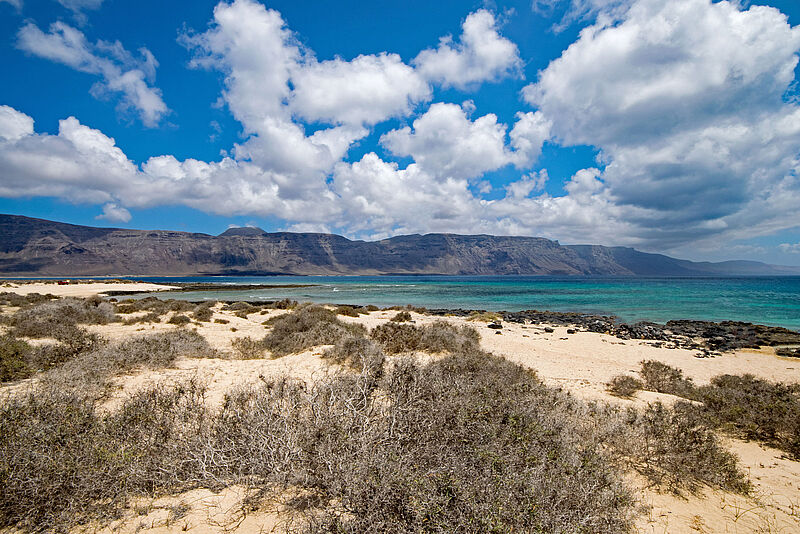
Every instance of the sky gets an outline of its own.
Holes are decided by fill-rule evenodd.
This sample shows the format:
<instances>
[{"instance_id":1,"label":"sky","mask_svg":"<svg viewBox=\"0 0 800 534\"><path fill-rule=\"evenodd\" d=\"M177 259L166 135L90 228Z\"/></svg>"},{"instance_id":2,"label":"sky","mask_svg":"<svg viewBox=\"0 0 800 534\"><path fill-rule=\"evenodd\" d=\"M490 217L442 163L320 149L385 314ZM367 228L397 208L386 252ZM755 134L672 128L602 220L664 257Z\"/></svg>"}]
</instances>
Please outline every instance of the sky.
<instances>
[{"instance_id":1,"label":"sky","mask_svg":"<svg viewBox=\"0 0 800 534\"><path fill-rule=\"evenodd\" d=\"M438 232L540 236L565 242L624 246L696 260L748 259L800 266L800 3L796 0L748 1L672 0L384 1L304 1L0 0L0 212L95 226L219 233L232 226L258 226L266 230L330 232L368 241L403 234Z\"/></svg>"}]
</instances>

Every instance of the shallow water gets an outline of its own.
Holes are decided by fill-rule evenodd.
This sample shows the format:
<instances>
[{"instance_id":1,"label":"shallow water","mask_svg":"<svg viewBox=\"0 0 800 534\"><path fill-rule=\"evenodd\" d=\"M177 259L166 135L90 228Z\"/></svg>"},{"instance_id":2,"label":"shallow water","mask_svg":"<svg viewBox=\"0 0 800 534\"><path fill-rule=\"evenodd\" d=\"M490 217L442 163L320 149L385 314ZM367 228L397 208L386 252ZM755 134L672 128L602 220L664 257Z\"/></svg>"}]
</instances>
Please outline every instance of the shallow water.
<instances>
[{"instance_id":1,"label":"shallow water","mask_svg":"<svg viewBox=\"0 0 800 534\"><path fill-rule=\"evenodd\" d=\"M387 306L408 304L433 308L456 308L515 311L531 309L615 315L625 322L644 320L662 322L672 319L737 320L785 327L800 330L800 277L668 278L479 276L285 276L249 277L150 277L137 279L153 282L211 282L225 284L314 284L313 286L240 291L233 290L178 293L170 297L188 300L278 300L284 298L325 303Z\"/></svg>"}]
</instances>

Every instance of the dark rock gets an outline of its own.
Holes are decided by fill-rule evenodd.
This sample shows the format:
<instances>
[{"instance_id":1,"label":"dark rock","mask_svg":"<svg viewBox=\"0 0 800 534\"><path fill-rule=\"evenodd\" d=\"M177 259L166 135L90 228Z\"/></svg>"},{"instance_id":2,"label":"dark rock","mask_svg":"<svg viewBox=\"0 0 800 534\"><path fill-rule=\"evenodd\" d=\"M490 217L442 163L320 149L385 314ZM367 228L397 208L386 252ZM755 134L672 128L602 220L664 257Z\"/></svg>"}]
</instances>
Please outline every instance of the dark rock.
<instances>
[{"instance_id":1,"label":"dark rock","mask_svg":"<svg viewBox=\"0 0 800 534\"><path fill-rule=\"evenodd\" d=\"M544 330L547 333L553 333L554 331L554 329L549 327L545 327Z\"/></svg>"},{"instance_id":2,"label":"dark rock","mask_svg":"<svg viewBox=\"0 0 800 534\"><path fill-rule=\"evenodd\" d=\"M569 327L566 332L568 333L566 334L574 334L578 331Z\"/></svg>"},{"instance_id":3,"label":"dark rock","mask_svg":"<svg viewBox=\"0 0 800 534\"><path fill-rule=\"evenodd\" d=\"M495 322L487 324L489 325L486 326L491 329L499 330L503 328L502 324Z\"/></svg>"}]
</instances>

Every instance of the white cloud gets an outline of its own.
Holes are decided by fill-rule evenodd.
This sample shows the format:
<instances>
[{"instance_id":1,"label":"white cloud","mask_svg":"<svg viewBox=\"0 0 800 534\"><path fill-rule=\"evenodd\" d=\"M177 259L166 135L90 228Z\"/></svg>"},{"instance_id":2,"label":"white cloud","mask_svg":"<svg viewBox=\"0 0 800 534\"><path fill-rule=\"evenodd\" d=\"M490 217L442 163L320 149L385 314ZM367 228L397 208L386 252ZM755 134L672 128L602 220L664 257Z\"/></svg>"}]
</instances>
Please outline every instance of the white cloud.
<instances>
[{"instance_id":1,"label":"white cloud","mask_svg":"<svg viewBox=\"0 0 800 534\"><path fill-rule=\"evenodd\" d=\"M100 8L104 0L57 0L59 4L60 4L66 8L74 11L78 11L86 9L92 10Z\"/></svg>"},{"instance_id":2,"label":"white cloud","mask_svg":"<svg viewBox=\"0 0 800 534\"><path fill-rule=\"evenodd\" d=\"M633 0L533 0L532 6L535 11L549 17L553 16L555 11L565 5L567 6L560 20L554 24L552 29L556 32L561 32L573 23L590 21L595 18L603 18L604 21L617 20L623 16L625 12L633 2Z\"/></svg>"},{"instance_id":3,"label":"white cloud","mask_svg":"<svg viewBox=\"0 0 800 534\"><path fill-rule=\"evenodd\" d=\"M55 0L61 5L72 12L74 18L78 24L82 26L87 22L87 18L83 11L88 10L96 10L100 8L104 0Z\"/></svg>"},{"instance_id":4,"label":"white cloud","mask_svg":"<svg viewBox=\"0 0 800 534\"><path fill-rule=\"evenodd\" d=\"M397 156L411 156L422 170L440 178L449 177L467 179L480 176L486 172L497 169L507 164L509 159L505 146L506 126L498 123L495 114L489 114L471 121L459 105L439 103L432 105L427 112L413 122L413 130L409 127L391 131L381 137L381 144Z\"/></svg>"},{"instance_id":5,"label":"white cloud","mask_svg":"<svg viewBox=\"0 0 800 534\"><path fill-rule=\"evenodd\" d=\"M496 114L488 114L471 121L468 115L472 110L469 106L466 110L457 104L437 103L432 105L427 111L413 122L413 128L406 127L388 132L381 137L381 144L396 156L411 156L422 171L439 178L448 177L460 179L472 179L512 163L520 167L528 167L537 159L543 143L549 136L550 123L538 113L519 113L515 125L510 134L510 145L514 150L506 146L506 125L497 122Z\"/></svg>"},{"instance_id":6,"label":"white cloud","mask_svg":"<svg viewBox=\"0 0 800 534\"><path fill-rule=\"evenodd\" d=\"M794 244L787 243L783 243L778 246L781 251L785 253L800 254L800 243L792 243Z\"/></svg>"},{"instance_id":7,"label":"white cloud","mask_svg":"<svg viewBox=\"0 0 800 534\"><path fill-rule=\"evenodd\" d=\"M744 12L729 2L639 0L615 25L601 21L583 30L579 39L541 73L538 83L527 86L523 96L552 122L552 133L562 144L588 144L601 148L601 158L607 165L602 178L614 202L626 208L625 218L632 224L629 240L662 248L693 241L771 232L800 224L800 216L788 204L800 196L797 180L798 150L800 143L800 108L781 98L793 80L800 42L800 28L790 28L785 15L770 7L754 6Z\"/></svg>"},{"instance_id":8,"label":"white cloud","mask_svg":"<svg viewBox=\"0 0 800 534\"><path fill-rule=\"evenodd\" d=\"M114 203L108 203L103 206L103 213L94 218L99 220L101 219L113 222L119 222L126 223L130 221L132 217L128 210Z\"/></svg>"},{"instance_id":9,"label":"white cloud","mask_svg":"<svg viewBox=\"0 0 800 534\"><path fill-rule=\"evenodd\" d=\"M338 59L320 62L311 60L295 68L292 74L293 90L290 103L292 109L296 114L305 119L330 123L365 124L370 125L382 122L391 117L400 117L409 115L415 103L430 99L430 88L414 69L404 63L398 55L384 53L379 55L361 55L350 61Z\"/></svg>"},{"instance_id":10,"label":"white cloud","mask_svg":"<svg viewBox=\"0 0 800 534\"><path fill-rule=\"evenodd\" d=\"M481 9L467 16L462 26L463 33L457 43L449 36L441 39L438 48L424 50L412 61L422 76L445 87L465 88L482 81L496 81L508 76L521 76L522 65L517 46L512 42L499 34L495 17L491 12Z\"/></svg>"},{"instance_id":11,"label":"white cloud","mask_svg":"<svg viewBox=\"0 0 800 534\"><path fill-rule=\"evenodd\" d=\"M0 106L0 140L5 140L14 141L24 136L32 134L34 130L34 122L32 118L6 105Z\"/></svg>"},{"instance_id":12,"label":"white cloud","mask_svg":"<svg viewBox=\"0 0 800 534\"><path fill-rule=\"evenodd\" d=\"M0 3L4 3L2 2L8 3L17 9L21 9L22 5L22 0L0 0Z\"/></svg>"},{"instance_id":13,"label":"white cloud","mask_svg":"<svg viewBox=\"0 0 800 534\"><path fill-rule=\"evenodd\" d=\"M158 64L150 51L144 48L139 50L141 58L135 57L118 42L99 41L94 44L89 43L82 32L62 22L56 22L51 25L47 34L30 21L20 29L17 36L17 45L20 49L40 57L63 64L79 71L100 76L102 80L93 86L92 93L96 97L117 93L121 94L120 109L125 110L135 110L143 124L150 127L156 126L169 111L161 96L161 91L152 85Z\"/></svg>"}]
</instances>

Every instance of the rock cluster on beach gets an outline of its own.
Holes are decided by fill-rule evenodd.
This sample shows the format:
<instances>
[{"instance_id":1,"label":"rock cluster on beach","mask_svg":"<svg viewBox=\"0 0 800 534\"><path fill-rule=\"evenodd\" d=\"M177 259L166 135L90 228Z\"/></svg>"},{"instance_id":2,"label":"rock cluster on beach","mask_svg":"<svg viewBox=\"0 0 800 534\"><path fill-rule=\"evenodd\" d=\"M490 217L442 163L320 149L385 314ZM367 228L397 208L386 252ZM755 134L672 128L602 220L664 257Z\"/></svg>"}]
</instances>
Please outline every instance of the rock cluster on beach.
<instances>
[{"instance_id":1,"label":"rock cluster on beach","mask_svg":"<svg viewBox=\"0 0 800 534\"><path fill-rule=\"evenodd\" d=\"M652 322L622 323L615 316L595 315L565 312L555 312L532 310L516 312L499 312L505 322L523 324L546 324L575 327L586 331L609 334L621 339L640 339L654 341L667 348L682 348L700 351L700 356L712 356L716 353L744 348L757 348L763 346L775 346L800 344L800 333L784 328L734 321L718 322L694 320L670 320L664 325ZM477 312L473 310L457 309L433 309L426 312L435 315L449 315L467 317ZM782 356L800 357L800 348L781 348L777 353Z\"/></svg>"}]
</instances>

